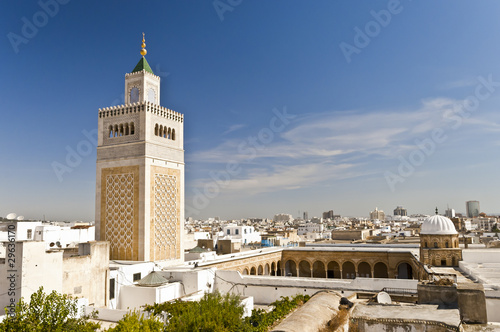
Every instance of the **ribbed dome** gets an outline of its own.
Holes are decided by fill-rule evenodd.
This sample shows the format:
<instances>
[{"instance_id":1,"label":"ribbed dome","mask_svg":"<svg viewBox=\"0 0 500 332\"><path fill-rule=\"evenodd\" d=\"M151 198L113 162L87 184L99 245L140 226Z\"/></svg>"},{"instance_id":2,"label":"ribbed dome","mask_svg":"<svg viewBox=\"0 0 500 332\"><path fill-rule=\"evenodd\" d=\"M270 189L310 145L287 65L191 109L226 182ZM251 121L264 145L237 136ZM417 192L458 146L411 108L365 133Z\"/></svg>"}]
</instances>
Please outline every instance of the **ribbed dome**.
<instances>
[{"instance_id":1,"label":"ribbed dome","mask_svg":"<svg viewBox=\"0 0 500 332\"><path fill-rule=\"evenodd\" d=\"M163 285L169 282L168 281L167 279L166 279L157 272L156 271L152 271L152 272L143 278L138 281L137 284L139 286L155 287Z\"/></svg>"},{"instance_id":2,"label":"ribbed dome","mask_svg":"<svg viewBox=\"0 0 500 332\"><path fill-rule=\"evenodd\" d=\"M458 234L453 223L449 218L439 215L433 215L433 216L426 218L421 227L420 234L428 234L447 235Z\"/></svg>"}]
</instances>

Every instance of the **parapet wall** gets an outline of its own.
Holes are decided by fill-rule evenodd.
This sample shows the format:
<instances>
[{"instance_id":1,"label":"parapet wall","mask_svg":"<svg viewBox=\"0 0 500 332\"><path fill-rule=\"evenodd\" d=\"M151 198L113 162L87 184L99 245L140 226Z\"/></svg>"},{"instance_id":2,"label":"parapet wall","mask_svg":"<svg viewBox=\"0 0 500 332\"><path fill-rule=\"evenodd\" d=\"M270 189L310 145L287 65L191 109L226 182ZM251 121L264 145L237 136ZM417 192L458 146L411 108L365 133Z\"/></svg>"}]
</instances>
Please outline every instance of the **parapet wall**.
<instances>
[{"instance_id":1,"label":"parapet wall","mask_svg":"<svg viewBox=\"0 0 500 332\"><path fill-rule=\"evenodd\" d=\"M223 293L229 292L240 295L253 296L255 303L262 304L268 304L273 302L283 296L293 296L297 294L312 295L322 290L333 290L347 297L357 292L378 292L385 287L408 289L416 289L417 284L417 280L362 278L350 279L299 278L295 277L255 276L244 276L236 271L229 271L217 270L215 280L215 289Z\"/></svg>"},{"instance_id":2,"label":"parapet wall","mask_svg":"<svg viewBox=\"0 0 500 332\"><path fill-rule=\"evenodd\" d=\"M183 123L183 114L174 111L159 105L149 102L138 102L136 103L107 107L99 110L99 118L104 118L136 113L145 112L150 112L158 116L163 117L167 119L177 121Z\"/></svg>"}]
</instances>

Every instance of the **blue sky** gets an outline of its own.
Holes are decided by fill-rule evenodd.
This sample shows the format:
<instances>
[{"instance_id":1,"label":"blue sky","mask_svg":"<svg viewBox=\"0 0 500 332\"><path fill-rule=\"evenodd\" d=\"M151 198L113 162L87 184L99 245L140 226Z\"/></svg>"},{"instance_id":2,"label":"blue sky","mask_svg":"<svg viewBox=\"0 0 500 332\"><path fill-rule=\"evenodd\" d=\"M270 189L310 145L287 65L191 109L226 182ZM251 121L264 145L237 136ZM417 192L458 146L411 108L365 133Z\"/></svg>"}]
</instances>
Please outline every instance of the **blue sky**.
<instances>
[{"instance_id":1,"label":"blue sky","mask_svg":"<svg viewBox=\"0 0 500 332\"><path fill-rule=\"evenodd\" d=\"M96 129L98 108L123 103L124 74L131 71L139 59L141 32L145 32L150 66L162 78L161 105L185 114L186 215L201 218L219 216L223 218L268 217L281 212L295 215L307 210L310 217L331 209L342 215L365 216L376 207L390 213L399 204L407 208L409 213L432 213L436 205L443 211L448 205L464 213L466 200L480 200L482 212L500 212L498 205L500 130L500 26L498 1L292 1L226 0L214 1L91 1L45 0L40 1L1 2L0 93L2 112L0 183L0 216L12 212L32 218L94 220L96 150L84 133ZM65 164L71 170L57 176L53 163ZM79 151L76 159L65 161L70 151Z\"/></svg>"}]
</instances>

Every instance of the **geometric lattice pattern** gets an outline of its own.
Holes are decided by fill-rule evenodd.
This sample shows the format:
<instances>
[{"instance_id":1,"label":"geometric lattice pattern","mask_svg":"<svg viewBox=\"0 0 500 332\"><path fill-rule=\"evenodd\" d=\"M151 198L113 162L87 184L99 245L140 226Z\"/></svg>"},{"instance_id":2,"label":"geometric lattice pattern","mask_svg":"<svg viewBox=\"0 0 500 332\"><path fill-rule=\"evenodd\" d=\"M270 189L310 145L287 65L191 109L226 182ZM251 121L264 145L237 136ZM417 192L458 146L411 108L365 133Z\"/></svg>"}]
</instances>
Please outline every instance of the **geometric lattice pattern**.
<instances>
[{"instance_id":1,"label":"geometric lattice pattern","mask_svg":"<svg viewBox=\"0 0 500 332\"><path fill-rule=\"evenodd\" d=\"M161 174L154 174L154 260L178 259L177 254L178 245L177 240L180 235L179 222L177 215L178 210L177 203L178 194L177 189L177 176Z\"/></svg>"},{"instance_id":2,"label":"geometric lattice pattern","mask_svg":"<svg viewBox=\"0 0 500 332\"><path fill-rule=\"evenodd\" d=\"M105 240L110 242L111 257L133 257L133 249L132 245L133 241L134 205L134 174L130 173L124 174L112 174L106 176L106 189L105 228L104 232L105 236Z\"/></svg>"}]
</instances>

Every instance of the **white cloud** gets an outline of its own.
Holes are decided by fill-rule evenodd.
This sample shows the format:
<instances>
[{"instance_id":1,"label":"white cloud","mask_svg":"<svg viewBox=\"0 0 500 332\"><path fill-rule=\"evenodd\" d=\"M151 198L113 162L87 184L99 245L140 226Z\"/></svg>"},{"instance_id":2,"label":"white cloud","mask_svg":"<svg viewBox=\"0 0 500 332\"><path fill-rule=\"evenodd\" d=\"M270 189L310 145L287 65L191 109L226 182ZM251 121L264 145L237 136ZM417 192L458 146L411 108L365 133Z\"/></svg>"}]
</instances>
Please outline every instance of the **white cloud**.
<instances>
[{"instance_id":1,"label":"white cloud","mask_svg":"<svg viewBox=\"0 0 500 332\"><path fill-rule=\"evenodd\" d=\"M254 154L243 154L239 148L251 146L246 139L231 139L210 150L198 152L190 156L192 162L224 164L230 160L239 163L244 171L231 181L224 191L243 191L247 193L255 193L297 188L326 181L373 174L379 174L385 170L387 164L415 148L415 141L431 137L432 130L439 127L449 134L454 130L444 117L445 112L457 109L462 101L446 98L423 99L421 107L415 110L382 110L365 113L357 111L333 112L310 114L296 118L284 132L277 134L271 142L256 150ZM470 118L466 119L460 129L460 135L465 130L477 130L477 126L483 126L492 131L500 131L500 126L490 121L481 120L478 114L473 114ZM212 180L208 177L192 183L197 187ZM253 136L257 136L257 130Z\"/></svg>"},{"instance_id":2,"label":"white cloud","mask_svg":"<svg viewBox=\"0 0 500 332\"><path fill-rule=\"evenodd\" d=\"M477 79L473 78L465 78L467 79L463 79L447 82L439 86L440 89L445 90L449 90L459 88L469 87L476 86L477 84Z\"/></svg>"},{"instance_id":3,"label":"white cloud","mask_svg":"<svg viewBox=\"0 0 500 332\"><path fill-rule=\"evenodd\" d=\"M237 124L230 126L227 130L222 133L222 135L225 135L232 132L245 127L245 125L243 124Z\"/></svg>"},{"instance_id":4,"label":"white cloud","mask_svg":"<svg viewBox=\"0 0 500 332\"><path fill-rule=\"evenodd\" d=\"M244 175L230 180L227 185L223 186L222 191L227 194L242 193L246 195L251 194L251 195L282 190L292 190L310 186L329 180L336 179L345 179L365 175L371 173L364 170L356 170L354 165L345 163L340 164L325 163L312 163L296 165L277 165L270 168L255 167L247 170ZM202 179L192 183L197 187L202 187L211 182L211 179Z\"/></svg>"}]
</instances>

